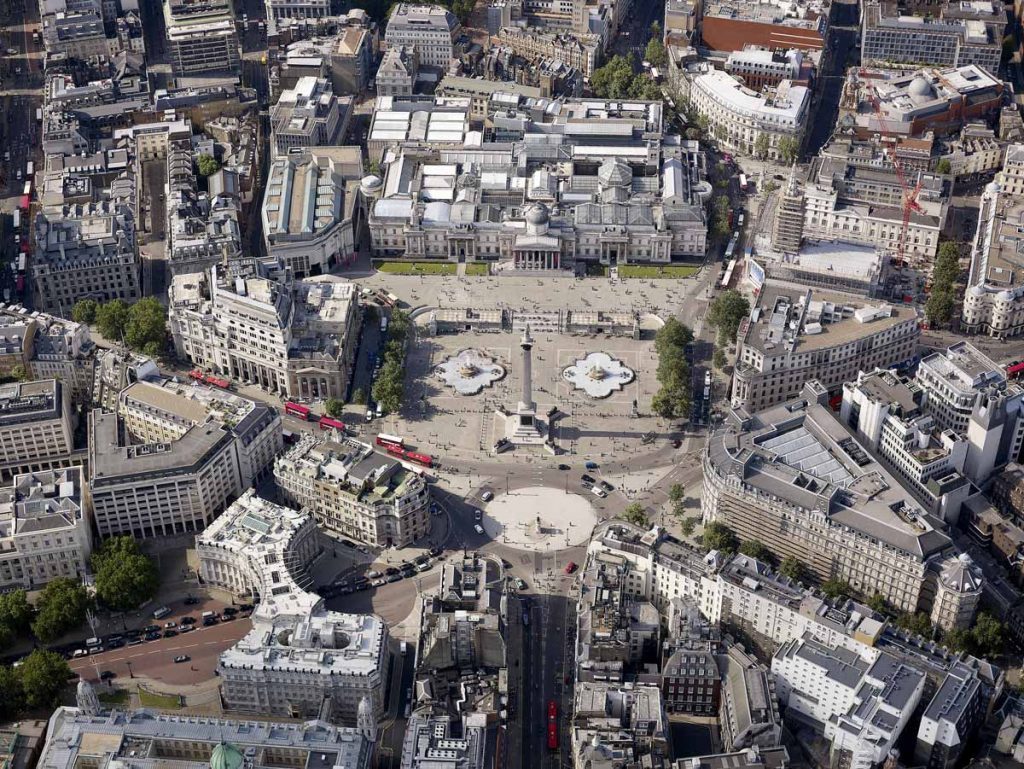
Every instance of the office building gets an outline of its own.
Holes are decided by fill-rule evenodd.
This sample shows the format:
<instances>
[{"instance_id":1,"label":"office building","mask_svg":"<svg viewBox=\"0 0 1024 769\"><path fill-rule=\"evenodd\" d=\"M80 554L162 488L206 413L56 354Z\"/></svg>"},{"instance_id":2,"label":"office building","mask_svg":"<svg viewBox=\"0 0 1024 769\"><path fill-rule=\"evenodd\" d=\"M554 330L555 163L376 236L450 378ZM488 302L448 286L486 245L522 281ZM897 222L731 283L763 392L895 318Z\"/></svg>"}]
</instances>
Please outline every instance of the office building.
<instances>
[{"instance_id":1,"label":"office building","mask_svg":"<svg viewBox=\"0 0 1024 769\"><path fill-rule=\"evenodd\" d=\"M17 474L32 472L53 467L66 466L74 451L74 435L76 420L71 408L70 390L57 380L51 379L0 385L0 477L7 478Z\"/></svg>"},{"instance_id":2,"label":"office building","mask_svg":"<svg viewBox=\"0 0 1024 769\"><path fill-rule=\"evenodd\" d=\"M599 64L604 46L600 35L584 33L579 34L566 31L550 30L540 27L507 26L500 29L496 37L497 45L530 62L536 63L557 60L582 73L585 78L590 77Z\"/></svg>"},{"instance_id":3,"label":"office building","mask_svg":"<svg viewBox=\"0 0 1024 769\"><path fill-rule=\"evenodd\" d=\"M797 84L808 85L812 68L804 53L797 49L777 50L747 45L742 50L731 52L725 62L725 70L729 75L741 77L747 87L756 91L761 91L767 87L774 87L787 80Z\"/></svg>"},{"instance_id":4,"label":"office building","mask_svg":"<svg viewBox=\"0 0 1024 769\"><path fill-rule=\"evenodd\" d=\"M261 213L263 225L262 230L268 255L279 261L298 279L327 273L333 265L352 260L356 252L353 221L355 212L357 180L363 175L359 147L323 147L275 158L270 165Z\"/></svg>"},{"instance_id":5,"label":"office building","mask_svg":"<svg viewBox=\"0 0 1024 769\"><path fill-rule=\"evenodd\" d=\"M172 276L201 271L219 263L238 259L241 255L240 205L237 196L200 191L194 168L196 158L191 139L170 140L167 152L167 187L166 202L167 224L167 261Z\"/></svg>"},{"instance_id":6,"label":"office building","mask_svg":"<svg viewBox=\"0 0 1024 769\"><path fill-rule=\"evenodd\" d=\"M771 233L771 245L772 249L784 254L794 254L799 253L803 238L803 230L805 203L802 191L792 172L788 184L780 196L773 222Z\"/></svg>"},{"instance_id":7,"label":"office building","mask_svg":"<svg viewBox=\"0 0 1024 769\"><path fill-rule=\"evenodd\" d=\"M967 629L971 627L980 604L984 582L981 570L965 552L958 555L952 554L934 565L935 577L935 595L930 616L933 625L947 631L955 629Z\"/></svg>"},{"instance_id":8,"label":"office building","mask_svg":"<svg viewBox=\"0 0 1024 769\"><path fill-rule=\"evenodd\" d=\"M414 92L419 70L418 52L415 45L397 45L388 48L384 55L375 75L376 92L380 96L411 96Z\"/></svg>"},{"instance_id":9,"label":"office building","mask_svg":"<svg viewBox=\"0 0 1024 769\"><path fill-rule=\"evenodd\" d=\"M90 413L89 432L90 487L97 530L102 538L127 534L140 538L200 531L235 498L269 472L271 463L282 442L280 415L266 405L214 388L170 382L137 382L120 393L116 413L97 410Z\"/></svg>"},{"instance_id":10,"label":"office building","mask_svg":"<svg viewBox=\"0 0 1024 769\"><path fill-rule=\"evenodd\" d=\"M728 752L742 750L754 747L769 748L777 746L780 742L782 725L774 679L769 669L737 646L733 646L717 660L722 682L722 703L719 715L720 736L723 748Z\"/></svg>"},{"instance_id":11,"label":"office building","mask_svg":"<svg viewBox=\"0 0 1024 769\"><path fill-rule=\"evenodd\" d=\"M297 766L327 769L368 769L372 764L373 738L363 730L335 726L319 719L301 723L264 720L232 720L221 718L158 713L154 711L116 709L109 712L89 712L81 708L59 707L50 718L45 745L37 765L38 769L75 769L84 763L117 764L159 763L168 769L186 769L200 764L214 769L237 769L244 766L254 769L271 769L286 760Z\"/></svg>"},{"instance_id":12,"label":"office building","mask_svg":"<svg viewBox=\"0 0 1024 769\"><path fill-rule=\"evenodd\" d=\"M628 587L630 579L625 565L595 557L587 566L582 576L577 617L576 655L578 665L584 669L591 663L620 663L623 667L638 665L641 660L655 656L659 645L661 624L658 610L649 602L632 598Z\"/></svg>"},{"instance_id":13,"label":"office building","mask_svg":"<svg viewBox=\"0 0 1024 769\"><path fill-rule=\"evenodd\" d=\"M994 131L986 126L970 124L963 129L958 137L950 144L948 153L942 157L949 162L951 175L958 177L984 174L1001 169L1008 147L1005 143L997 139Z\"/></svg>"},{"instance_id":14,"label":"office building","mask_svg":"<svg viewBox=\"0 0 1024 769\"><path fill-rule=\"evenodd\" d=\"M918 367L917 381L928 393L924 408L942 428L952 430L966 438L968 446L964 470L965 475L981 484L1008 463L1019 457L1024 437L1024 388L1008 380L1004 369L967 342L958 342L943 352L937 352L923 358Z\"/></svg>"},{"instance_id":15,"label":"office building","mask_svg":"<svg viewBox=\"0 0 1024 769\"><path fill-rule=\"evenodd\" d=\"M334 440L322 440L312 436L305 436L276 460L274 470L276 482L285 500L312 513L320 526L341 537L355 539L375 547L405 547L428 533L430 526L429 497L426 484L421 475L395 459L359 441L339 436Z\"/></svg>"},{"instance_id":16,"label":"office building","mask_svg":"<svg viewBox=\"0 0 1024 769\"><path fill-rule=\"evenodd\" d=\"M800 560L815 580L844 579L858 591L880 594L900 611L914 612L928 608L929 595L923 588L929 563L952 550L951 539L933 526L925 510L908 496L898 481L862 447L828 407L828 393L820 383L813 381L805 385L799 399L744 417L733 416L710 436L704 453L703 520L719 521L732 529L741 540L758 539L781 559L790 555Z\"/></svg>"},{"instance_id":17,"label":"office building","mask_svg":"<svg viewBox=\"0 0 1024 769\"><path fill-rule=\"evenodd\" d=\"M41 7L41 36L47 54L51 56L65 56L84 59L95 57L113 55L117 41L106 36L101 4L98 0L91 1L65 5L63 9L50 13Z\"/></svg>"},{"instance_id":18,"label":"office building","mask_svg":"<svg viewBox=\"0 0 1024 769\"><path fill-rule=\"evenodd\" d=\"M727 753L712 754L678 759L671 765L671 769L788 769L790 759L787 749L783 746L763 749L757 746L749 749Z\"/></svg>"},{"instance_id":19,"label":"office building","mask_svg":"<svg viewBox=\"0 0 1024 769\"><path fill-rule=\"evenodd\" d=\"M94 299L101 302L119 299L129 304L141 298L141 265L137 249L135 227L135 187L133 178L124 177L125 186L117 186L111 198L97 203L69 204L53 207L44 207L35 217L34 247L30 268L36 308L59 317L70 317L72 306L81 299Z\"/></svg>"},{"instance_id":20,"label":"office building","mask_svg":"<svg viewBox=\"0 0 1024 769\"><path fill-rule=\"evenodd\" d=\"M802 143L810 108L810 92L807 87L793 84L791 80L782 80L775 86L764 91L754 91L726 72L704 65L692 78L690 85L690 103L693 109L708 120L708 129L725 148L746 156L762 155L777 161L796 156Z\"/></svg>"},{"instance_id":21,"label":"office building","mask_svg":"<svg viewBox=\"0 0 1024 769\"><path fill-rule=\"evenodd\" d=\"M828 39L829 5L819 0L804 0L794 3L771 0L747 4L740 4L726 0L714 0L704 5L700 22L701 40L706 47L714 51L728 52L741 50L751 44L771 49L795 48L806 51L824 50Z\"/></svg>"},{"instance_id":22,"label":"office building","mask_svg":"<svg viewBox=\"0 0 1024 769\"><path fill-rule=\"evenodd\" d=\"M420 65L446 70L455 56L455 43L461 31L461 25L453 13L442 6L432 5L416 5L400 2L391 9L385 33L385 43L388 48L411 45L416 47Z\"/></svg>"},{"instance_id":23,"label":"office building","mask_svg":"<svg viewBox=\"0 0 1024 769\"><path fill-rule=\"evenodd\" d=\"M845 81L840 102L838 125L853 130L861 139L874 135L919 137L931 131L937 136L957 133L972 120L992 120L1000 114L1003 102L1003 83L987 70L974 63L946 68L924 68L909 72L872 69L851 69Z\"/></svg>"},{"instance_id":24,"label":"office building","mask_svg":"<svg viewBox=\"0 0 1024 769\"><path fill-rule=\"evenodd\" d=\"M998 72L1001 56L1001 46L1007 20L1002 8L989 0L978 0L970 2L940 2L937 14L933 5L922 5L917 13L906 13L907 9L890 0L867 0L863 8L861 29L862 61L865 65L893 67L920 65L943 67L977 65L994 74Z\"/></svg>"},{"instance_id":25,"label":"office building","mask_svg":"<svg viewBox=\"0 0 1024 769\"><path fill-rule=\"evenodd\" d=\"M818 380L830 391L838 391L844 383L853 380L860 371L891 367L913 358L920 332L915 311L905 306L862 303L846 295L813 290L769 281L765 283L749 318L739 324L737 361L732 384L732 406L752 413L797 396L807 381Z\"/></svg>"},{"instance_id":26,"label":"office building","mask_svg":"<svg viewBox=\"0 0 1024 769\"><path fill-rule=\"evenodd\" d=\"M1020 231L1024 216L1024 145L1011 145L1007 150L1006 160L996 182L987 185L981 197L977 227L971 247L971 261L967 288L964 294L961 317L961 330L969 334L979 334L1001 339L1014 338L1024 333L1024 274L1019 267L1018 248L1024 248L1024 236Z\"/></svg>"},{"instance_id":27,"label":"office building","mask_svg":"<svg viewBox=\"0 0 1024 769\"><path fill-rule=\"evenodd\" d=\"M475 712L452 714L441 712L441 708L430 708L423 706L413 711L405 726L400 768L405 769L432 769L438 765L474 769L487 769L495 758L492 748L494 727L488 722L488 714Z\"/></svg>"},{"instance_id":28,"label":"office building","mask_svg":"<svg viewBox=\"0 0 1024 769\"><path fill-rule=\"evenodd\" d=\"M318 19L330 16L331 10L330 0L265 0L267 18L275 20L288 19Z\"/></svg>"},{"instance_id":29,"label":"office building","mask_svg":"<svg viewBox=\"0 0 1024 769\"><path fill-rule=\"evenodd\" d=\"M797 722L822 730L834 715L844 714L849 710L870 664L854 652L843 648L832 648L815 640L808 633L804 638L792 640L782 645L772 658L771 669L779 699L786 707L788 717Z\"/></svg>"},{"instance_id":30,"label":"office building","mask_svg":"<svg viewBox=\"0 0 1024 769\"><path fill-rule=\"evenodd\" d=\"M949 769L959 763L972 743L985 718L984 698L982 692L982 686L975 671L964 665L954 665L942 680L941 685L922 716L914 753L915 762L933 769Z\"/></svg>"},{"instance_id":31,"label":"office building","mask_svg":"<svg viewBox=\"0 0 1024 769\"><path fill-rule=\"evenodd\" d=\"M305 76L300 78L294 87L284 90L270 112L273 146L277 155L288 155L303 148L340 144L347 131L352 105L351 98L337 96L329 79Z\"/></svg>"},{"instance_id":32,"label":"office building","mask_svg":"<svg viewBox=\"0 0 1024 769\"><path fill-rule=\"evenodd\" d=\"M82 579L88 574L89 557L92 549L92 533L82 467L76 466L64 469L39 471L15 476L13 483L0 489L0 587L5 590L19 589L38 590L51 580L59 578Z\"/></svg>"},{"instance_id":33,"label":"office building","mask_svg":"<svg viewBox=\"0 0 1024 769\"><path fill-rule=\"evenodd\" d=\"M240 63L240 49L231 0L164 0L164 20L168 52L173 72L179 76L191 76L209 73L237 73Z\"/></svg>"},{"instance_id":34,"label":"office building","mask_svg":"<svg viewBox=\"0 0 1024 769\"><path fill-rule=\"evenodd\" d=\"M358 341L359 315L354 284L337 280L283 282L267 277L233 278L218 266L205 273L176 276L171 283L169 319L172 337L178 354L214 374L254 384L279 395L301 399L344 398Z\"/></svg>"},{"instance_id":35,"label":"office building","mask_svg":"<svg viewBox=\"0 0 1024 769\"><path fill-rule=\"evenodd\" d=\"M570 735L574 767L603 766L614 756L638 765L668 754L668 725L659 688L648 684L620 685L615 682L579 682L575 688Z\"/></svg>"},{"instance_id":36,"label":"office building","mask_svg":"<svg viewBox=\"0 0 1024 769\"><path fill-rule=\"evenodd\" d=\"M87 325L39 312L32 312L20 305L0 305L0 370L9 376L15 367L23 367L31 379L56 379L68 387L73 403L85 403L92 393L97 350Z\"/></svg>"}]
</instances>

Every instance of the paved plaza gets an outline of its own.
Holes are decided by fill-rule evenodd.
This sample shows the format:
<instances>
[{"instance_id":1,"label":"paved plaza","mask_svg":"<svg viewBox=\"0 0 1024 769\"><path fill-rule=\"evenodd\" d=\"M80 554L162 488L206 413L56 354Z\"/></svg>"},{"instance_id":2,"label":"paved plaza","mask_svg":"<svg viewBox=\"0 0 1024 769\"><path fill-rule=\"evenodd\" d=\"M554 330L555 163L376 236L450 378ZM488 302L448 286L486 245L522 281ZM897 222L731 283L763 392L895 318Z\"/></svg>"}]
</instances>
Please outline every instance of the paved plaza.
<instances>
[{"instance_id":1,"label":"paved plaza","mask_svg":"<svg viewBox=\"0 0 1024 769\"><path fill-rule=\"evenodd\" d=\"M497 496L487 504L481 524L489 538L515 549L548 553L583 544L587 542L599 519L593 507L583 495L556 488L537 486L528 486Z\"/></svg>"}]
</instances>

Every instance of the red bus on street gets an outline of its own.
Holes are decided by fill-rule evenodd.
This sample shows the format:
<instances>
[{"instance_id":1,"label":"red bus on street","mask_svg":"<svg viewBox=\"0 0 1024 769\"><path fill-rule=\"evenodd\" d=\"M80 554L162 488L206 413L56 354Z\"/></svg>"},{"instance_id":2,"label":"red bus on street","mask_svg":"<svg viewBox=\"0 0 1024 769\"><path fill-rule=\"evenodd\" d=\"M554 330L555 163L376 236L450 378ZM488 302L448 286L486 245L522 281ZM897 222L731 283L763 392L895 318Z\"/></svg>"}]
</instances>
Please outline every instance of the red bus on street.
<instances>
[{"instance_id":1,"label":"red bus on street","mask_svg":"<svg viewBox=\"0 0 1024 769\"><path fill-rule=\"evenodd\" d=\"M376 436L376 445L383 447L393 446L400 447L404 447L404 439L398 436L381 433Z\"/></svg>"},{"instance_id":2,"label":"red bus on street","mask_svg":"<svg viewBox=\"0 0 1024 769\"><path fill-rule=\"evenodd\" d=\"M318 423L321 430L336 429L344 432L346 428L344 423L328 416L322 416Z\"/></svg>"},{"instance_id":3,"label":"red bus on street","mask_svg":"<svg viewBox=\"0 0 1024 769\"><path fill-rule=\"evenodd\" d=\"M1019 362L1009 366L1006 371L1007 378L1016 379L1021 377L1024 372L1024 362Z\"/></svg>"},{"instance_id":4,"label":"red bus on street","mask_svg":"<svg viewBox=\"0 0 1024 769\"><path fill-rule=\"evenodd\" d=\"M311 413L308 407L292 402L286 402L284 406L284 410L286 414L289 414L308 421Z\"/></svg>"},{"instance_id":5,"label":"red bus on street","mask_svg":"<svg viewBox=\"0 0 1024 769\"><path fill-rule=\"evenodd\" d=\"M553 700L548 701L547 718L547 745L550 750L558 750L559 746L557 719L557 703Z\"/></svg>"},{"instance_id":6,"label":"red bus on street","mask_svg":"<svg viewBox=\"0 0 1024 769\"><path fill-rule=\"evenodd\" d=\"M430 468L434 466L433 458L429 455L418 453L402 447L391 444L382 444L388 454L398 458L419 464Z\"/></svg>"}]
</instances>

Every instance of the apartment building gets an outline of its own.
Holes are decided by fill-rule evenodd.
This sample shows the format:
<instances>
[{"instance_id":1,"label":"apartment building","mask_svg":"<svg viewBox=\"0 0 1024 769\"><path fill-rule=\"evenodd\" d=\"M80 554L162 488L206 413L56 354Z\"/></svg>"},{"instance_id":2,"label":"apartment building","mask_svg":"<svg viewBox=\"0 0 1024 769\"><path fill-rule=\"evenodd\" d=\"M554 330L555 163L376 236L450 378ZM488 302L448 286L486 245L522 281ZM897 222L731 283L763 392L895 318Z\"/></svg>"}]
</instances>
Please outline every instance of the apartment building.
<instances>
[{"instance_id":1,"label":"apartment building","mask_svg":"<svg viewBox=\"0 0 1024 769\"><path fill-rule=\"evenodd\" d=\"M358 540L375 547L405 547L428 533L430 521L428 488L421 476L392 457L376 451L369 445L353 439L322 440L312 436L306 436L276 460L274 470L275 479L286 501L313 514L320 525L339 536Z\"/></svg>"},{"instance_id":2,"label":"apartment building","mask_svg":"<svg viewBox=\"0 0 1024 769\"><path fill-rule=\"evenodd\" d=\"M118 299L130 304L141 298L141 266L136 243L134 204L135 200L135 180L126 176L118 180L125 183L113 189L111 198L103 201L43 208L35 217L34 249L30 268L36 308L59 317L70 317L71 309L77 301L88 298L103 301Z\"/></svg>"},{"instance_id":3,"label":"apartment building","mask_svg":"<svg viewBox=\"0 0 1024 769\"><path fill-rule=\"evenodd\" d=\"M240 49L231 2L227 0L164 0L164 20L169 57L173 71L177 76L191 76L214 72L236 72L240 64Z\"/></svg>"},{"instance_id":4,"label":"apartment building","mask_svg":"<svg viewBox=\"0 0 1024 769\"><path fill-rule=\"evenodd\" d=\"M50 379L0 385L0 477L8 478L14 475L65 465L74 452L75 418L71 408L70 390L60 381Z\"/></svg>"},{"instance_id":5,"label":"apartment building","mask_svg":"<svg viewBox=\"0 0 1024 769\"><path fill-rule=\"evenodd\" d=\"M732 406L752 413L796 397L808 381L817 380L832 393L838 391L844 383L854 380L860 371L895 366L913 358L920 333L916 312L905 306L863 303L843 294L820 291L766 281L750 316L741 323L738 334L738 351L732 386Z\"/></svg>"},{"instance_id":6,"label":"apartment building","mask_svg":"<svg viewBox=\"0 0 1024 769\"><path fill-rule=\"evenodd\" d=\"M701 510L705 521L721 521L743 539L758 539L781 558L792 555L801 561L816 580L843 579L862 592L881 595L901 611L928 610L930 597L924 588L929 563L953 550L950 538L930 524L926 511L908 496L898 481L860 445L828 407L828 393L819 382L808 382L798 399L742 418L732 418L710 436L703 458L704 474Z\"/></svg>"},{"instance_id":7,"label":"apartment building","mask_svg":"<svg viewBox=\"0 0 1024 769\"><path fill-rule=\"evenodd\" d=\"M929 3L926 16L923 7L916 13L909 13L890 0L869 0L864 4L861 29L862 61L865 65L895 67L902 65L921 65L952 67L974 64L994 74L998 72L1001 56L1001 47L1006 21L1002 8L993 2L940 2L938 11Z\"/></svg>"},{"instance_id":8,"label":"apartment building","mask_svg":"<svg viewBox=\"0 0 1024 769\"><path fill-rule=\"evenodd\" d=\"M943 352L937 352L923 358L918 367L917 380L928 393L924 408L943 429L952 430L966 437L968 446L964 470L966 476L980 483L989 478L1002 467L1019 456L1024 438L1024 388L1008 380L1002 368L967 342L958 342Z\"/></svg>"},{"instance_id":9,"label":"apartment building","mask_svg":"<svg viewBox=\"0 0 1024 769\"><path fill-rule=\"evenodd\" d=\"M980 693L981 683L972 669L968 666L954 665L942 680L938 690L922 716L914 754L915 762L933 769L950 769L958 763L972 744L972 738L985 719L984 700Z\"/></svg>"},{"instance_id":10,"label":"apartment building","mask_svg":"<svg viewBox=\"0 0 1024 769\"><path fill-rule=\"evenodd\" d=\"M82 403L88 399L92 391L96 357L96 347L91 338L88 325L39 312L31 312L21 305L0 305L0 370L9 373L16 366L22 366L32 379L57 379L69 388L73 403Z\"/></svg>"},{"instance_id":11,"label":"apartment building","mask_svg":"<svg viewBox=\"0 0 1024 769\"><path fill-rule=\"evenodd\" d=\"M276 505L260 498L251 487L196 538L196 552L199 559L199 574L207 584L226 591L239 598L247 597L274 607L280 613L302 616L321 604L317 595L305 591L302 587L311 584L306 571L321 553L316 524L310 515Z\"/></svg>"},{"instance_id":12,"label":"apartment building","mask_svg":"<svg viewBox=\"0 0 1024 769\"><path fill-rule=\"evenodd\" d=\"M691 107L708 120L708 129L724 147L742 155L753 156L766 153L767 159L784 161L788 154L782 150L798 152L802 143L810 108L810 92L808 88L783 79L775 86L764 91L753 90L726 72L703 64L691 77L689 88Z\"/></svg>"},{"instance_id":13,"label":"apartment building","mask_svg":"<svg viewBox=\"0 0 1024 769\"><path fill-rule=\"evenodd\" d=\"M338 144L347 132L352 103L351 98L338 96L334 91L331 80L305 76L300 78L294 87L282 91L270 114L274 149L278 155L287 155L304 148Z\"/></svg>"},{"instance_id":14,"label":"apartment building","mask_svg":"<svg viewBox=\"0 0 1024 769\"><path fill-rule=\"evenodd\" d=\"M401 2L392 7L385 34L385 43L388 48L402 46L416 46L420 65L447 70L451 61L455 56L455 43L461 31L461 25L453 13L442 6L434 5L417 5Z\"/></svg>"},{"instance_id":15,"label":"apartment building","mask_svg":"<svg viewBox=\"0 0 1024 769\"><path fill-rule=\"evenodd\" d=\"M354 227L357 181L363 174L359 147L324 147L276 158L271 162L261 211L264 241L268 254L290 269L297 279L328 273L332 266L352 260L356 252Z\"/></svg>"},{"instance_id":16,"label":"apartment building","mask_svg":"<svg viewBox=\"0 0 1024 769\"><path fill-rule=\"evenodd\" d=\"M169 769L186 769L200 764L216 769L229 769L245 765L257 769L267 769L279 765L282 755L303 766L315 764L324 769L368 769L372 764L374 735L368 730L342 727L320 720L310 720L301 724L268 720L232 720L210 716L190 717L147 710L117 709L102 713L96 706L98 702L93 692L91 697L80 698L84 702L92 701L92 707L60 707L50 716L46 739L38 765L47 769L73 769L84 761L111 763L138 761L140 755L159 756L160 762Z\"/></svg>"},{"instance_id":17,"label":"apartment building","mask_svg":"<svg viewBox=\"0 0 1024 769\"><path fill-rule=\"evenodd\" d=\"M777 746L781 739L782 722L775 682L768 668L737 646L731 646L726 653L718 657L718 665L722 681L722 703L719 715L720 737L724 751L728 752L755 748L769 748Z\"/></svg>"},{"instance_id":18,"label":"apartment building","mask_svg":"<svg viewBox=\"0 0 1024 769\"><path fill-rule=\"evenodd\" d=\"M252 383L269 391L300 399L344 398L354 359L359 327L358 303L354 284L343 281L278 281L262 270L259 277L233 278L216 266L207 273L176 276L171 283L169 320L172 338L179 355L220 376Z\"/></svg>"},{"instance_id":19,"label":"apartment building","mask_svg":"<svg viewBox=\"0 0 1024 769\"><path fill-rule=\"evenodd\" d=\"M996 176L995 180L998 184L998 188L1004 195L1015 196L1024 195L1024 144L1015 143L1006 145L1000 172Z\"/></svg>"},{"instance_id":20,"label":"apartment building","mask_svg":"<svg viewBox=\"0 0 1024 769\"><path fill-rule=\"evenodd\" d=\"M80 465L68 468L16 475L11 485L0 488L0 588L7 590L17 589L38 590L48 582L61 577L79 580L88 574L89 557L92 550L92 535L87 493L83 484L83 472Z\"/></svg>"},{"instance_id":21,"label":"apartment building","mask_svg":"<svg viewBox=\"0 0 1024 769\"><path fill-rule=\"evenodd\" d=\"M569 32L550 31L543 28L511 26L500 29L496 38L496 44L529 61L557 60L582 73L584 77L590 77L599 64L604 46L601 36L594 34L576 34Z\"/></svg>"},{"instance_id":22,"label":"apartment building","mask_svg":"<svg viewBox=\"0 0 1024 769\"><path fill-rule=\"evenodd\" d=\"M269 471L269 465L282 442L279 414L263 404L211 388L181 384L138 382L120 393L116 412L91 411L89 426L90 487L97 530L101 537L129 534L141 538L201 531L234 499Z\"/></svg>"},{"instance_id":23,"label":"apartment building","mask_svg":"<svg viewBox=\"0 0 1024 769\"><path fill-rule=\"evenodd\" d=\"M804 638L794 639L782 645L771 659L771 668L780 702L786 706L788 718L812 726L825 726L833 715L847 713L870 664L853 651L842 648L832 648L815 640L809 633Z\"/></svg>"}]
</instances>

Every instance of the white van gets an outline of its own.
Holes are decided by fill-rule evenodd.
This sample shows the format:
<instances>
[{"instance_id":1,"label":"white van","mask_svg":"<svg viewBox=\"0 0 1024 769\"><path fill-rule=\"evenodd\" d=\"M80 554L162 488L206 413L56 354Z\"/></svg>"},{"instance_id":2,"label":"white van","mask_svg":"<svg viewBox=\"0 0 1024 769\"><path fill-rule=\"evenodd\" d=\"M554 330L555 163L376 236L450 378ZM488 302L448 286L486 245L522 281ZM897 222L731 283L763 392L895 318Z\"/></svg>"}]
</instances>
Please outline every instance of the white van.
<instances>
[{"instance_id":1,"label":"white van","mask_svg":"<svg viewBox=\"0 0 1024 769\"><path fill-rule=\"evenodd\" d=\"M163 606L154 611L152 615L153 619L160 620L170 615L172 612L170 608L166 606Z\"/></svg>"},{"instance_id":2,"label":"white van","mask_svg":"<svg viewBox=\"0 0 1024 769\"><path fill-rule=\"evenodd\" d=\"M377 418L382 418L384 414L382 405L379 401L376 406L375 414Z\"/></svg>"},{"instance_id":3,"label":"white van","mask_svg":"<svg viewBox=\"0 0 1024 769\"><path fill-rule=\"evenodd\" d=\"M371 408L367 408L365 418L367 422L371 422L374 417L374 410Z\"/></svg>"}]
</instances>

